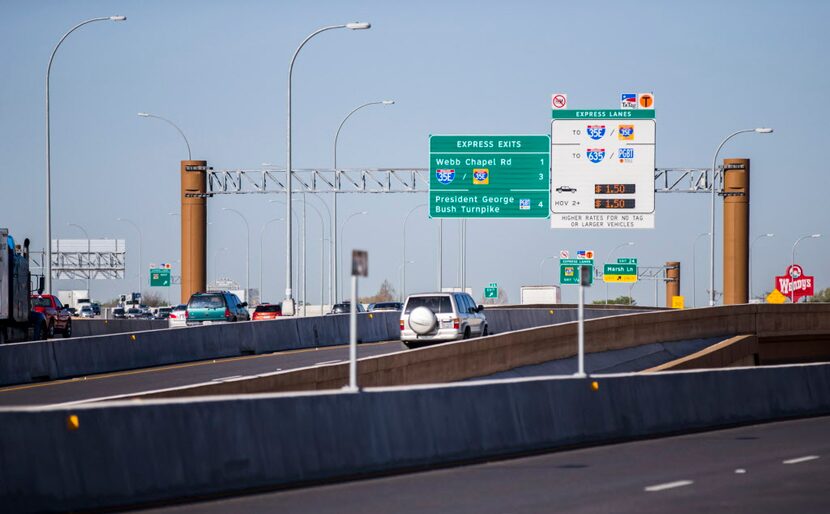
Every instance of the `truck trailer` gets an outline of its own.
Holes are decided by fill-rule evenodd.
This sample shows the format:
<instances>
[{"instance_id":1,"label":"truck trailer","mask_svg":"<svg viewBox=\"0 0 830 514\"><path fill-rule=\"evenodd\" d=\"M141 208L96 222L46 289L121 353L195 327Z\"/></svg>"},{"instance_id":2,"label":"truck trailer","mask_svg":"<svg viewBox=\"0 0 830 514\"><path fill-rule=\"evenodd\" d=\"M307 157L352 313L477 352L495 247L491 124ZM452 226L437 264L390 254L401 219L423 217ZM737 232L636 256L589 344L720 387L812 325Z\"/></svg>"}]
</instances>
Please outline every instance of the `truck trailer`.
<instances>
[{"instance_id":1,"label":"truck trailer","mask_svg":"<svg viewBox=\"0 0 830 514\"><path fill-rule=\"evenodd\" d=\"M33 311L31 302L32 280L29 268L29 240L26 238L22 246L16 244L14 239L5 228L0 228L0 344L43 339L47 334L47 323L44 315ZM43 287L43 280L41 276L38 282L38 289L42 291Z\"/></svg>"}]
</instances>

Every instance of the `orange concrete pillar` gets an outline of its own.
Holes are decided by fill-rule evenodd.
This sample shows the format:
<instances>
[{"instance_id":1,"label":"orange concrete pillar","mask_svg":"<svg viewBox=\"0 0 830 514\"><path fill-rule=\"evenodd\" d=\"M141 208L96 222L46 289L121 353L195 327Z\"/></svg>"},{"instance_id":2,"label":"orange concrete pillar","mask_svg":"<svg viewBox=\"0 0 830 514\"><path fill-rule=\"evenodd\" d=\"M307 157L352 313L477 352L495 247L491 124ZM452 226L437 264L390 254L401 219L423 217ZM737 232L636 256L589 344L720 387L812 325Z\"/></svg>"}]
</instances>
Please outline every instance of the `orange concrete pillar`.
<instances>
[{"instance_id":1,"label":"orange concrete pillar","mask_svg":"<svg viewBox=\"0 0 830 514\"><path fill-rule=\"evenodd\" d=\"M666 307L671 308L673 307L672 298L680 295L680 262L676 261L668 261L666 264L665 279L666 295Z\"/></svg>"},{"instance_id":2,"label":"orange concrete pillar","mask_svg":"<svg viewBox=\"0 0 830 514\"><path fill-rule=\"evenodd\" d=\"M181 302L186 304L192 294L206 289L206 262L207 208L205 195L207 187L207 162L198 160L182 160L181 165L181 254L182 258L181 267Z\"/></svg>"},{"instance_id":3,"label":"orange concrete pillar","mask_svg":"<svg viewBox=\"0 0 830 514\"><path fill-rule=\"evenodd\" d=\"M749 159L724 159L724 207L723 222L723 277L724 305L748 303L748 267L749 237L750 163Z\"/></svg>"}]
</instances>

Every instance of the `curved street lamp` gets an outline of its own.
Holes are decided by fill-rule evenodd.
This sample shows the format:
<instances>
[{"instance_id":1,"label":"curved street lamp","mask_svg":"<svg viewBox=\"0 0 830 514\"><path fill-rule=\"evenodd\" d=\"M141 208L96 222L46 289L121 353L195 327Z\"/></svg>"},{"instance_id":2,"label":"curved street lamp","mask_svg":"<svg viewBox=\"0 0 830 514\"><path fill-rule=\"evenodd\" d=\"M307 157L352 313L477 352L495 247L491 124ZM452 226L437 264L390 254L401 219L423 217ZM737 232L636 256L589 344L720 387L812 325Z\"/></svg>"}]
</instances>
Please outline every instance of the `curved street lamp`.
<instances>
[{"instance_id":1,"label":"curved street lamp","mask_svg":"<svg viewBox=\"0 0 830 514\"><path fill-rule=\"evenodd\" d=\"M819 233L803 236L796 240L794 244L792 249L791 262L791 266L793 266L795 261L795 254L797 245L804 239L813 238L820 238L821 234ZM795 304L794 297L794 289L791 293L791 302Z\"/></svg>"},{"instance_id":2,"label":"curved street lamp","mask_svg":"<svg viewBox=\"0 0 830 514\"><path fill-rule=\"evenodd\" d=\"M46 114L46 230L45 289L50 295L52 292L52 267L51 263L52 259L52 252L51 243L52 237L51 214L51 138L50 115L50 83L51 69L56 53L63 42L70 34L79 28L87 24L99 21L126 21L126 16L118 15L113 16L99 17L89 19L81 22L73 27L63 35L54 48L50 56L47 69L46 80L45 108Z\"/></svg>"},{"instance_id":3,"label":"curved street lamp","mask_svg":"<svg viewBox=\"0 0 830 514\"><path fill-rule=\"evenodd\" d=\"M136 116L147 118L155 118L163 121L169 124L175 128L179 133L184 140L187 147L188 155L188 160L192 160L191 148L189 143L183 131L174 123L170 120L161 116L143 112L139 112Z\"/></svg>"},{"instance_id":4,"label":"curved street lamp","mask_svg":"<svg viewBox=\"0 0 830 514\"><path fill-rule=\"evenodd\" d=\"M337 190L339 187L339 178L337 160L337 150L339 135L344 125L349 118L358 111L366 107L374 105L392 105L396 102L393 100L384 100L380 101L374 101L365 103L357 107L347 114L341 122L336 132L333 145L333 166L335 175L334 178L333 208L332 216L331 220L332 226L337 227ZM338 291L338 259L334 257L338 256L337 240L336 233L332 240L332 271L334 278L333 291Z\"/></svg>"},{"instance_id":5,"label":"curved street lamp","mask_svg":"<svg viewBox=\"0 0 830 514\"><path fill-rule=\"evenodd\" d=\"M371 28L371 24L367 22L354 22L345 24L322 27L313 32L302 41L295 51L290 62L288 74L287 101L287 138L286 161L286 261L286 280L285 301L288 305L283 307L283 312L290 315L294 314L292 286L292 182L292 88L293 67L298 54L305 44L315 36L325 31L344 28L352 30L363 30Z\"/></svg>"}]
</instances>

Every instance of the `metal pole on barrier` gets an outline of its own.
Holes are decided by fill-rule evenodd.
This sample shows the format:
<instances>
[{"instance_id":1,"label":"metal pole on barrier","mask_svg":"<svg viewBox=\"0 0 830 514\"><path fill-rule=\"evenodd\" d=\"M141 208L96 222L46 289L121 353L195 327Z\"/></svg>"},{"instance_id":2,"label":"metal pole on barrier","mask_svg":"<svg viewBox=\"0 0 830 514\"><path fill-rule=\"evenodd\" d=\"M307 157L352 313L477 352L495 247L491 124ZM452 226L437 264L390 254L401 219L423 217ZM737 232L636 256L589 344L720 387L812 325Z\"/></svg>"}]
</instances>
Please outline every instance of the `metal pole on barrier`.
<instances>
[{"instance_id":1,"label":"metal pole on barrier","mask_svg":"<svg viewBox=\"0 0 830 514\"><path fill-rule=\"evenodd\" d=\"M357 276L352 273L351 282L350 322L350 342L349 387L350 391L357 391L357 371L356 367L357 353L357 309L356 305L357 301Z\"/></svg>"},{"instance_id":2,"label":"metal pole on barrier","mask_svg":"<svg viewBox=\"0 0 830 514\"><path fill-rule=\"evenodd\" d=\"M357 318L358 276L368 277L368 252L359 250L352 250L352 265L351 276L352 280L350 310L350 341L349 364L349 384L346 389L352 392L358 392L357 379Z\"/></svg>"},{"instance_id":3,"label":"metal pole on barrier","mask_svg":"<svg viewBox=\"0 0 830 514\"><path fill-rule=\"evenodd\" d=\"M578 372L574 375L578 378L582 378L586 377L584 362L584 288L590 286L590 282L591 266L580 266L580 280L579 291L578 314Z\"/></svg>"}]
</instances>

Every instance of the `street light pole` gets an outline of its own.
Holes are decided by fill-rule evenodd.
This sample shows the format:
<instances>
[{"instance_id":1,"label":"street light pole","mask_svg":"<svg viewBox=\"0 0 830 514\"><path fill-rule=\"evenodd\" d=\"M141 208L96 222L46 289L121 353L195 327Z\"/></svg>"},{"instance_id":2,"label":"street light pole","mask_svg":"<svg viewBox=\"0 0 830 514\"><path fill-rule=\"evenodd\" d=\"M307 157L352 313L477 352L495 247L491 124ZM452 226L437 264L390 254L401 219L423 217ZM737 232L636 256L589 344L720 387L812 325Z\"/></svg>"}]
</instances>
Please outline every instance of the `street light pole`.
<instances>
[{"instance_id":1,"label":"street light pole","mask_svg":"<svg viewBox=\"0 0 830 514\"><path fill-rule=\"evenodd\" d=\"M226 247L221 247L216 250L214 254L214 272L215 276L214 281L218 286L219 278L219 274L218 257L220 252L226 251L229 249Z\"/></svg>"},{"instance_id":2,"label":"street light pole","mask_svg":"<svg viewBox=\"0 0 830 514\"><path fill-rule=\"evenodd\" d=\"M262 299L264 298L263 291L263 240L264 232L266 228L270 223L280 221L284 221L284 218L274 218L267 221L262 227L260 233L260 257L259 268L260 288L259 292L260 298L260 302L258 303L263 303Z\"/></svg>"},{"instance_id":3,"label":"street light pole","mask_svg":"<svg viewBox=\"0 0 830 514\"><path fill-rule=\"evenodd\" d=\"M709 306L715 306L715 296L715 212L717 192L716 168L718 155L723 146L732 138L740 134L747 133L753 133L766 134L774 132L772 128L756 128L736 131L728 136L721 142L716 151L713 160L711 171L712 175L711 186L710 219L710 265L709 288Z\"/></svg>"},{"instance_id":4,"label":"street light pole","mask_svg":"<svg viewBox=\"0 0 830 514\"><path fill-rule=\"evenodd\" d=\"M117 218L116 221L127 223L131 225L138 231L139 235L139 265L138 276L139 286L137 292L141 295L143 282L142 277L143 264L142 252L143 240L143 236L142 232L140 228L136 223L129 219L123 218Z\"/></svg>"},{"instance_id":5,"label":"street light pole","mask_svg":"<svg viewBox=\"0 0 830 514\"><path fill-rule=\"evenodd\" d=\"M416 262L412 260L404 260L399 266L399 275L401 279L401 283L402 285L401 289L400 298L401 303L403 303L406 297L405 284L406 264L413 264Z\"/></svg>"},{"instance_id":6,"label":"street light pole","mask_svg":"<svg viewBox=\"0 0 830 514\"><path fill-rule=\"evenodd\" d=\"M795 254L797 245L804 239L813 238L820 238L822 234L818 233L817 234L813 234L800 237L794 244L792 249L791 262L791 270L795 262ZM794 288L791 292L791 302L795 304L794 295Z\"/></svg>"},{"instance_id":7,"label":"street light pole","mask_svg":"<svg viewBox=\"0 0 830 514\"><path fill-rule=\"evenodd\" d=\"M396 102L393 100L383 100L365 103L357 107L347 114L341 122L336 132L333 145L333 167L335 171L334 182L333 205L331 221L331 227L337 227L337 192L340 183L338 170L337 155L338 141L341 130L348 119L358 111L366 107L374 105L392 105ZM338 268L338 244L336 234L332 238L332 246L331 250L332 260L332 273L334 277L334 281L332 289L336 293L338 290L339 279ZM335 300L331 300L333 305Z\"/></svg>"},{"instance_id":8,"label":"street light pole","mask_svg":"<svg viewBox=\"0 0 830 514\"><path fill-rule=\"evenodd\" d=\"M330 255L332 250L331 243L333 239L335 239L332 227L332 213L325 201L317 195L311 195L312 198L316 198L325 209L327 214L327 218L329 221L328 229L329 237L325 239L329 246ZM333 280L332 276L334 263L337 260L330 258L332 264L328 269L329 295L329 304L334 305L334 299L336 295L333 286Z\"/></svg>"},{"instance_id":9,"label":"street light pole","mask_svg":"<svg viewBox=\"0 0 830 514\"><path fill-rule=\"evenodd\" d=\"M632 246L636 243L632 242L626 242L615 247L608 255L606 259L605 264L609 264L612 256L618 249L627 246ZM605 285L605 305L608 305L608 283L604 279ZM655 307L657 303L655 300Z\"/></svg>"},{"instance_id":10,"label":"street light pole","mask_svg":"<svg viewBox=\"0 0 830 514\"><path fill-rule=\"evenodd\" d=\"M245 302L249 302L250 289L249 276L250 252L250 229L249 224L246 218L242 213L235 209L223 207L222 210L237 214L244 222L246 226L246 268L245 291Z\"/></svg>"},{"instance_id":11,"label":"street light pole","mask_svg":"<svg viewBox=\"0 0 830 514\"><path fill-rule=\"evenodd\" d=\"M286 275L285 305L283 307L283 314L294 315L294 305L292 287L292 176L292 84L293 68L298 54L305 44L315 36L325 31L343 28L354 30L365 30L371 27L371 23L361 22L355 22L346 24L323 27L315 31L305 38L295 51L289 65L287 93L287 131L286 168Z\"/></svg>"},{"instance_id":12,"label":"street light pole","mask_svg":"<svg viewBox=\"0 0 830 514\"><path fill-rule=\"evenodd\" d=\"M50 294L52 293L52 253L51 242L52 238L51 197L51 139L50 116L50 81L51 69L56 53L63 42L70 34L79 28L87 24L98 21L126 21L126 16L116 15L118 16L98 17L80 22L64 34L53 49L48 64L46 76L45 100L46 122L46 232L45 287L46 291Z\"/></svg>"},{"instance_id":13,"label":"street light pole","mask_svg":"<svg viewBox=\"0 0 830 514\"><path fill-rule=\"evenodd\" d=\"M693 307L696 307L696 245L699 239L704 236L709 236L712 234L708 232L698 234L693 243L693 252L692 275L693 303Z\"/></svg>"},{"instance_id":14,"label":"street light pole","mask_svg":"<svg viewBox=\"0 0 830 514\"><path fill-rule=\"evenodd\" d=\"M756 241L762 238L767 237L774 237L774 233L769 233L760 235L753 239L749 246L748 264L749 266L749 301L751 302L753 298L752 287L752 273L753 269L752 260L752 247Z\"/></svg>"},{"instance_id":15,"label":"street light pole","mask_svg":"<svg viewBox=\"0 0 830 514\"><path fill-rule=\"evenodd\" d=\"M402 244L402 263L406 262L406 224L411 214L419 208L428 206L427 204L423 203L415 206L408 212L404 219L403 224L402 233L403 237ZM406 286L405 277L405 265L401 265L403 266L403 270L401 286L401 291L402 295L405 295Z\"/></svg>"},{"instance_id":16,"label":"street light pole","mask_svg":"<svg viewBox=\"0 0 830 514\"><path fill-rule=\"evenodd\" d=\"M88 233L81 225L73 223L67 223L67 226L75 227L81 230L84 234L87 240L87 265L90 265L91 246L91 242ZM91 269L87 269L87 293L89 298L91 298L91 289L90 285L91 273Z\"/></svg>"},{"instance_id":17,"label":"street light pole","mask_svg":"<svg viewBox=\"0 0 830 514\"><path fill-rule=\"evenodd\" d=\"M365 215L369 213L366 211L358 211L360 212L355 212L348 216L341 226L340 231L340 237L341 243L343 243L343 234L346 226L349 220L356 216L361 215ZM343 291L341 291L341 297L343 297ZM342 280L341 282L341 290L342 288ZM341 244L341 247L344 245L344 244ZM341 255L337 257L342 257ZM341 249L342 254L342 248Z\"/></svg>"},{"instance_id":18,"label":"street light pole","mask_svg":"<svg viewBox=\"0 0 830 514\"><path fill-rule=\"evenodd\" d=\"M179 133L184 140L187 147L188 155L188 160L192 160L191 148L189 142L186 137L183 131L174 123L172 121L161 116L143 112L139 112L136 116L147 118L155 118L163 121L169 124L175 128Z\"/></svg>"},{"instance_id":19,"label":"street light pole","mask_svg":"<svg viewBox=\"0 0 830 514\"><path fill-rule=\"evenodd\" d=\"M320 303L321 315L323 314L324 294L324 256L325 226L324 219L319 209L318 209L312 204L308 204L305 200L305 195L302 203L306 206L311 207L318 217L320 221L320 229L321 233L320 238L321 265L320 272ZM306 310L305 302L303 306L303 314L305 317Z\"/></svg>"}]
</instances>

